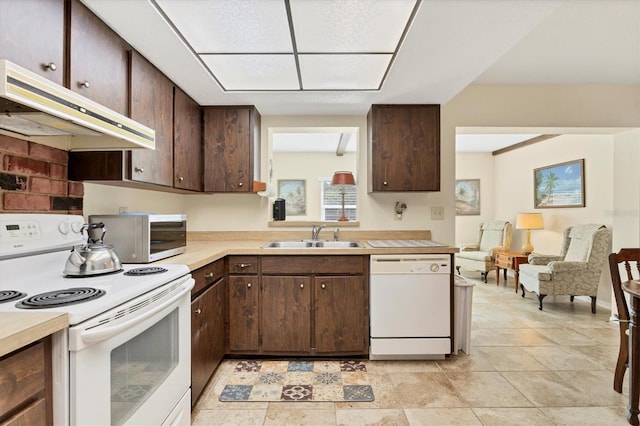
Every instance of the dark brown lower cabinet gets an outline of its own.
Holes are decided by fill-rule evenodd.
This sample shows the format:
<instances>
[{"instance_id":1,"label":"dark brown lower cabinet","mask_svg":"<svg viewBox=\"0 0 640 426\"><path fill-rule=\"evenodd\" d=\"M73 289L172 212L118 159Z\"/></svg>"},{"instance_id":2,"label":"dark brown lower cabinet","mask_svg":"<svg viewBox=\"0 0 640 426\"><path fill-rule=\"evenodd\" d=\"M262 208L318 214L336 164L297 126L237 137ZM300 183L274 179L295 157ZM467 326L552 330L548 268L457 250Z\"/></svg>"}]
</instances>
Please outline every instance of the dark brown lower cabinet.
<instances>
[{"instance_id":1,"label":"dark brown lower cabinet","mask_svg":"<svg viewBox=\"0 0 640 426\"><path fill-rule=\"evenodd\" d=\"M314 284L314 330L315 352L319 354L368 353L368 307L363 301L368 300L365 279L361 276L316 276Z\"/></svg>"},{"instance_id":2,"label":"dark brown lower cabinet","mask_svg":"<svg viewBox=\"0 0 640 426\"><path fill-rule=\"evenodd\" d=\"M259 322L258 309L260 288L258 275L248 275L246 276L229 276L228 333L228 349L229 353L250 353L259 351Z\"/></svg>"},{"instance_id":3,"label":"dark brown lower cabinet","mask_svg":"<svg viewBox=\"0 0 640 426\"><path fill-rule=\"evenodd\" d=\"M228 353L233 355L252 354L300 356L334 356L367 355L369 347L369 327L368 256L356 255L311 255L289 256L268 255L247 257L232 256L228 262L229 272L238 274L229 276L228 323Z\"/></svg>"},{"instance_id":4,"label":"dark brown lower cabinet","mask_svg":"<svg viewBox=\"0 0 640 426\"><path fill-rule=\"evenodd\" d=\"M47 338L0 358L0 424L13 426L26 425L46 425L53 424L51 362L51 337Z\"/></svg>"},{"instance_id":5,"label":"dark brown lower cabinet","mask_svg":"<svg viewBox=\"0 0 640 426\"><path fill-rule=\"evenodd\" d=\"M262 288L261 299L261 320L260 320L262 340L261 348L263 352L297 352L308 353L311 348L311 340L310 336L311 326L311 278L307 276L263 276L261 284Z\"/></svg>"},{"instance_id":6,"label":"dark brown lower cabinet","mask_svg":"<svg viewBox=\"0 0 640 426\"><path fill-rule=\"evenodd\" d=\"M191 316L191 360L192 406L193 406L224 356L225 350L226 284L224 277L224 261L218 261L192 272L197 285L192 289Z\"/></svg>"}]
</instances>

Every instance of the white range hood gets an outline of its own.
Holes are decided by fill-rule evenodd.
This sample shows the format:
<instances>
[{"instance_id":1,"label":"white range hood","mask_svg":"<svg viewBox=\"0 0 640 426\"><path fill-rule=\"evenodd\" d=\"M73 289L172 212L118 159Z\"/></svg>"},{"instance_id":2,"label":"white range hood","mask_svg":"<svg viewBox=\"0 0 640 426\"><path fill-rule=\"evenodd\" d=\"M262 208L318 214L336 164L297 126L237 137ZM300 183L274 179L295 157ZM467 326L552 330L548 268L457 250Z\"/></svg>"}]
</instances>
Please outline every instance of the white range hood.
<instances>
[{"instance_id":1,"label":"white range hood","mask_svg":"<svg viewBox=\"0 0 640 426\"><path fill-rule=\"evenodd\" d=\"M21 136L32 137L68 137L68 151L139 149L140 148L155 149L155 131L74 92L50 81L45 78L4 59L0 59L0 130Z\"/></svg>"}]
</instances>

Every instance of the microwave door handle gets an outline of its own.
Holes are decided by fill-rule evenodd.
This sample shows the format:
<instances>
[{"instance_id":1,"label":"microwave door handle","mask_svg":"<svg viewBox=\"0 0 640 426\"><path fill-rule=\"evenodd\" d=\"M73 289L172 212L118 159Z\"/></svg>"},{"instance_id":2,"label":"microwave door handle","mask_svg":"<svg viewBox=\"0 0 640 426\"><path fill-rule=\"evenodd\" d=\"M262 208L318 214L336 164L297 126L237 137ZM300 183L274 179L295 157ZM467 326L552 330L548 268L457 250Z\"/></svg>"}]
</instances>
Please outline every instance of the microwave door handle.
<instances>
[{"instance_id":1,"label":"microwave door handle","mask_svg":"<svg viewBox=\"0 0 640 426\"><path fill-rule=\"evenodd\" d=\"M133 326L143 321L169 306L181 298L185 294L190 292L192 285L189 279L189 285L185 286L174 296L148 311L141 314L133 316L130 320L111 325L105 325L89 330L82 331L80 334L80 339L85 343L94 343L108 339Z\"/></svg>"}]
</instances>

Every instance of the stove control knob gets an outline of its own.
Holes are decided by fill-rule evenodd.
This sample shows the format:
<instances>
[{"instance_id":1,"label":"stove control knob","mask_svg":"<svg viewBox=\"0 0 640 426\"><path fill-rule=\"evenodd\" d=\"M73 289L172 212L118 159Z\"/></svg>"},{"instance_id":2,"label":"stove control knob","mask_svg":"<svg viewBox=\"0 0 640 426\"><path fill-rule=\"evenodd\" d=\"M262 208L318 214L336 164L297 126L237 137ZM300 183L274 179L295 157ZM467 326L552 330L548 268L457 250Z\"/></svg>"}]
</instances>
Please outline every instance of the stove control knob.
<instances>
[{"instance_id":1,"label":"stove control knob","mask_svg":"<svg viewBox=\"0 0 640 426\"><path fill-rule=\"evenodd\" d=\"M70 227L68 222L61 222L60 224L59 222L58 228L59 232L64 235L68 234L70 231Z\"/></svg>"},{"instance_id":2,"label":"stove control knob","mask_svg":"<svg viewBox=\"0 0 640 426\"><path fill-rule=\"evenodd\" d=\"M80 233L83 226L83 223L79 222L74 222L71 224L71 228L74 233Z\"/></svg>"}]
</instances>

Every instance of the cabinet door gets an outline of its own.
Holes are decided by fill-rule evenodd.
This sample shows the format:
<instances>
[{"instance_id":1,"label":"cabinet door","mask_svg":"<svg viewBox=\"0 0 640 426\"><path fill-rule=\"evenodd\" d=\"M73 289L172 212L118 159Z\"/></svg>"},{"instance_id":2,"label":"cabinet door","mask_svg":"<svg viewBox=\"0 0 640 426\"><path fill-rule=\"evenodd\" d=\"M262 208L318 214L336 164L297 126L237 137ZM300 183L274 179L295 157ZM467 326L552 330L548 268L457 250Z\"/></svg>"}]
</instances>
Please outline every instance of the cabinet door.
<instances>
[{"instance_id":1,"label":"cabinet door","mask_svg":"<svg viewBox=\"0 0 640 426\"><path fill-rule=\"evenodd\" d=\"M314 286L314 297L315 307L314 311L315 325L314 332L316 353L367 352L368 348L368 325L366 288L364 278L360 276L338 276L334 277L316 276Z\"/></svg>"},{"instance_id":2,"label":"cabinet door","mask_svg":"<svg viewBox=\"0 0 640 426\"><path fill-rule=\"evenodd\" d=\"M257 167L259 163L259 139L260 115L254 107L206 107L203 112L204 144L204 192L251 192L254 178L257 174Z\"/></svg>"},{"instance_id":3,"label":"cabinet door","mask_svg":"<svg viewBox=\"0 0 640 426\"><path fill-rule=\"evenodd\" d=\"M308 352L311 347L311 324L310 320L311 292L311 279L307 276L262 276L262 293L261 304L262 312L260 321L262 341L261 347L263 352Z\"/></svg>"},{"instance_id":4,"label":"cabinet door","mask_svg":"<svg viewBox=\"0 0 640 426\"><path fill-rule=\"evenodd\" d=\"M229 352L257 351L259 348L259 318L258 314L259 292L259 283L258 276L230 276L228 294L229 300L228 304L229 310L228 315L229 331L228 338Z\"/></svg>"},{"instance_id":5,"label":"cabinet door","mask_svg":"<svg viewBox=\"0 0 640 426\"><path fill-rule=\"evenodd\" d=\"M69 56L70 60L69 75L69 88L74 91L98 103L123 115L128 115L128 66L129 62L128 53L128 44L117 34L113 31L78 0L72 0L70 11L70 33Z\"/></svg>"},{"instance_id":6,"label":"cabinet door","mask_svg":"<svg viewBox=\"0 0 640 426\"><path fill-rule=\"evenodd\" d=\"M440 105L373 105L368 115L368 142L370 153L368 191L440 191Z\"/></svg>"},{"instance_id":7,"label":"cabinet door","mask_svg":"<svg viewBox=\"0 0 640 426\"><path fill-rule=\"evenodd\" d=\"M9 60L54 82L63 85L64 81L64 0L28 0L12 1L0 0L0 58Z\"/></svg>"},{"instance_id":8,"label":"cabinet door","mask_svg":"<svg viewBox=\"0 0 640 426\"><path fill-rule=\"evenodd\" d=\"M222 278L194 300L191 305L191 325L192 347L191 351L192 365L191 373L192 393L192 405L195 403L223 357L225 348L224 324L225 312L225 282Z\"/></svg>"},{"instance_id":9,"label":"cabinet door","mask_svg":"<svg viewBox=\"0 0 640 426\"><path fill-rule=\"evenodd\" d=\"M173 186L173 83L137 52L132 52L131 59L131 118L155 130L156 145L154 150L133 150L129 152L130 157L129 170L131 180L169 186Z\"/></svg>"},{"instance_id":10,"label":"cabinet door","mask_svg":"<svg viewBox=\"0 0 640 426\"><path fill-rule=\"evenodd\" d=\"M177 188L198 191L202 191L203 168L202 157L202 115L200 106L188 96L179 88L175 86L174 99L174 149L173 153L174 161L174 180L173 185Z\"/></svg>"}]
</instances>

